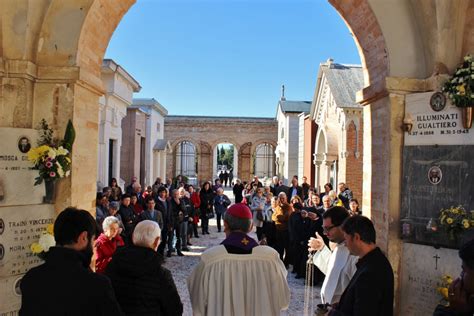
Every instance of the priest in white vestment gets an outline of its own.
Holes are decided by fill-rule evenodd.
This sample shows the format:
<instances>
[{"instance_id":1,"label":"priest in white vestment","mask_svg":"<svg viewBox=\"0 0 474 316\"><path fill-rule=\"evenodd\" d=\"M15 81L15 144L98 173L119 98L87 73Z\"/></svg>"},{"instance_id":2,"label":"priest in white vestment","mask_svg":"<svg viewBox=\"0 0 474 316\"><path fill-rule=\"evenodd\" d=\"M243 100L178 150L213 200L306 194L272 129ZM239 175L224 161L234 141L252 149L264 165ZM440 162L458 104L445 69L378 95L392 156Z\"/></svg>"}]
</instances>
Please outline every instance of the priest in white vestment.
<instances>
[{"instance_id":1,"label":"priest in white vestment","mask_svg":"<svg viewBox=\"0 0 474 316\"><path fill-rule=\"evenodd\" d=\"M290 293L287 281L287 271L277 252L268 246L259 246L257 242L247 234L252 230L252 215L250 209L242 203L231 205L224 215L224 230L227 238L218 246L212 248L203 253L200 262L188 279L188 286L194 315L224 316L251 316L280 315L281 311L287 309L290 301Z\"/></svg>"},{"instance_id":2,"label":"priest in white vestment","mask_svg":"<svg viewBox=\"0 0 474 316\"><path fill-rule=\"evenodd\" d=\"M323 304L333 304L339 302L342 294L357 270L356 264L359 258L350 254L348 249L345 244L344 239L344 235L341 226L345 219L350 216L347 210L344 207L336 206L327 210L323 215L323 228L324 232L330 241L336 246L331 250L326 246L321 236L316 232L316 238L311 238L308 243L309 251L312 252L316 251L313 257L313 262L325 276L321 291L321 299Z\"/></svg>"}]
</instances>

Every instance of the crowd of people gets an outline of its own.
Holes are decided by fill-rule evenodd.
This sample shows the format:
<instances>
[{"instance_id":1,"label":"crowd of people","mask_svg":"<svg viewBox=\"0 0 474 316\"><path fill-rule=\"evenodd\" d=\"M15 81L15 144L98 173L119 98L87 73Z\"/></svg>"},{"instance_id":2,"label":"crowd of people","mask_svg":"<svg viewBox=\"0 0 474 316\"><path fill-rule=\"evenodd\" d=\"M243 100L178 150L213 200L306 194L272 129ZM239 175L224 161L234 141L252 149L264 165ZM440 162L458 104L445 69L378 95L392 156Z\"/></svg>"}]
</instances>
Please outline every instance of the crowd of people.
<instances>
[{"instance_id":1,"label":"crowd of people","mask_svg":"<svg viewBox=\"0 0 474 316\"><path fill-rule=\"evenodd\" d=\"M199 235L209 234L209 218L217 219L217 232L225 231L225 238L221 244L204 252L198 265L187 280L194 315L277 315L289 306L290 296L287 277L290 266L296 278L302 278L311 269L315 283L322 283L320 294L322 304L318 305L318 315L341 316L348 315L393 316L394 276L390 262L376 244L376 230L371 220L364 217L350 189L343 183L339 183L337 193L328 182L321 193L310 187L303 176L301 186L296 175L287 187L275 176L270 185L264 185L256 176L248 184L237 179L233 185L234 205L225 194L220 179L203 183L201 187L186 184L182 177L163 183L158 178L154 185L143 190L135 177L122 193L115 180L97 196L97 215L95 219L86 211L69 208L60 213L54 224L54 234L57 245L48 251L45 264L30 270L23 279L21 286L23 297L20 315L63 314L72 310L79 315L182 315L183 305L170 271L162 266L166 256L170 257L174 251L179 257ZM450 290L450 306L437 308L434 315L471 315L474 311L474 240L464 245L459 254L463 262L461 277L452 283ZM249 235L254 226L256 231L257 241ZM55 305L47 301L50 296L55 298Z\"/></svg>"},{"instance_id":2,"label":"crowd of people","mask_svg":"<svg viewBox=\"0 0 474 316\"><path fill-rule=\"evenodd\" d=\"M110 186L104 188L97 195L96 219L97 223L102 229L101 234L96 242L97 258L97 271L101 273L104 269L104 262L108 262L118 246L132 244L132 234L137 224L145 220L155 221L161 229L161 242L158 252L171 258L173 252L180 256L184 256L183 251L188 251L192 238L199 238L198 224L200 223L202 235L209 234L209 219L217 217L217 232L221 232L222 217L231 202L224 192L220 179L216 179L215 183L205 182L200 188L186 183L182 176L178 176L174 182L169 180L165 184L158 177L153 185L143 189L134 176L123 194L117 184L116 179L112 179Z\"/></svg>"}]
</instances>

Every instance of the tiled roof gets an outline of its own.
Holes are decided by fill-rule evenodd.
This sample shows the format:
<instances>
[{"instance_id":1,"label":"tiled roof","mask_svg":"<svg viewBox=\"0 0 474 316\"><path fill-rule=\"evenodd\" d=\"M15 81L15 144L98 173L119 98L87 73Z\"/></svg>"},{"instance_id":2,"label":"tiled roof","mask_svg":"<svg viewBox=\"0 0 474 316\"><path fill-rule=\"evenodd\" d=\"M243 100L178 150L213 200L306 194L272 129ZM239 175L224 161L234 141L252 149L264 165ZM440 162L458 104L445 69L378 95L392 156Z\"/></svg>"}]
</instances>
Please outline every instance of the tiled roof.
<instances>
[{"instance_id":1,"label":"tiled roof","mask_svg":"<svg viewBox=\"0 0 474 316\"><path fill-rule=\"evenodd\" d=\"M311 101L293 101L281 100L280 99L279 104L283 113L302 113L302 112L306 113L306 114L310 112L311 105Z\"/></svg>"},{"instance_id":2,"label":"tiled roof","mask_svg":"<svg viewBox=\"0 0 474 316\"><path fill-rule=\"evenodd\" d=\"M347 65L332 63L329 65L321 68L326 78L333 96L338 107L362 107L355 99L357 91L361 90L364 86L363 71L361 65Z\"/></svg>"},{"instance_id":3,"label":"tiled roof","mask_svg":"<svg viewBox=\"0 0 474 316\"><path fill-rule=\"evenodd\" d=\"M153 150L158 150L156 151L165 150L168 142L166 141L168 140L162 139L158 139L155 144L153 148Z\"/></svg>"}]
</instances>

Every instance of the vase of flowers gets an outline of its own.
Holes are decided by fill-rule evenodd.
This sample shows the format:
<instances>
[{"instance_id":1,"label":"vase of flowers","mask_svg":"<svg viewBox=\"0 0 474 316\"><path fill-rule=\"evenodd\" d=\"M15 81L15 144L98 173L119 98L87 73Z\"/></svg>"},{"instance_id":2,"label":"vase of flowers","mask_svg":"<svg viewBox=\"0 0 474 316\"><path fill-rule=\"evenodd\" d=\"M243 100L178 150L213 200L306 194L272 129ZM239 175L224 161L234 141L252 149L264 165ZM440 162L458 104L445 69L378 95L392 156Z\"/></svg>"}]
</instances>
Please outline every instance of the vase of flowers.
<instances>
[{"instance_id":1,"label":"vase of flowers","mask_svg":"<svg viewBox=\"0 0 474 316\"><path fill-rule=\"evenodd\" d=\"M466 55L462 64L460 64L453 75L444 85L442 90L445 92L454 105L462 109L462 115L463 127L468 129L472 127L474 100L474 61L471 55Z\"/></svg>"},{"instance_id":2,"label":"vase of flowers","mask_svg":"<svg viewBox=\"0 0 474 316\"><path fill-rule=\"evenodd\" d=\"M56 245L56 243L54 237L54 228L53 224L51 224L46 227L46 231L42 233L38 241L30 245L30 250L31 250L33 254L37 255L40 259L44 260L46 256L46 255L50 248Z\"/></svg>"},{"instance_id":3,"label":"vase of flowers","mask_svg":"<svg viewBox=\"0 0 474 316\"><path fill-rule=\"evenodd\" d=\"M53 135L53 131L49 127L44 118L41 123L40 136L37 147L31 149L27 154L28 160L34 164L34 168L39 171L38 177L35 178L35 185L39 185L44 182L45 188L45 195L43 201L45 203L54 203L55 197L55 188L56 180L70 176L71 164L71 151L75 136L74 129L71 122L69 121L63 141L54 140Z\"/></svg>"},{"instance_id":4,"label":"vase of flowers","mask_svg":"<svg viewBox=\"0 0 474 316\"><path fill-rule=\"evenodd\" d=\"M452 277L449 275L444 275L441 279L441 283L438 283L437 291L441 296L440 304L444 306L449 306L449 288L451 284L453 281Z\"/></svg>"},{"instance_id":5,"label":"vase of flowers","mask_svg":"<svg viewBox=\"0 0 474 316\"><path fill-rule=\"evenodd\" d=\"M451 207L446 209L442 209L439 214L439 221L440 225L448 235L449 239L457 244L460 239L461 235L465 233L465 232L474 228L474 212L467 212L463 206L460 205L456 207Z\"/></svg>"}]
</instances>

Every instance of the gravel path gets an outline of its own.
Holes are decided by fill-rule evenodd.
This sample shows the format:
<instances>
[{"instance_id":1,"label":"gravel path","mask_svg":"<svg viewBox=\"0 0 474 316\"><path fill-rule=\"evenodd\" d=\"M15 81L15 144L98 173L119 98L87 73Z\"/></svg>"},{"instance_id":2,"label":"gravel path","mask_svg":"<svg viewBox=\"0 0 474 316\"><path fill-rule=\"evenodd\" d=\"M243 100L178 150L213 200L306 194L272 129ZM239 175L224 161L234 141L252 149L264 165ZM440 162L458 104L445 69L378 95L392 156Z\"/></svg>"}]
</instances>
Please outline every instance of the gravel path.
<instances>
[{"instance_id":1,"label":"gravel path","mask_svg":"<svg viewBox=\"0 0 474 316\"><path fill-rule=\"evenodd\" d=\"M211 219L209 225L210 235L199 235L201 238L193 238L191 241L192 245L189 252L182 252L186 255L183 257L179 257L174 254L171 258L167 258L164 266L171 271L182 301L184 306L184 311L183 315L192 315L192 311L186 280L200 260L200 255L207 249L217 245L225 238L224 233L217 233L216 219ZM288 272L288 281L291 292L291 299L289 309L281 315L303 315L304 305L304 279L295 279L293 274ZM314 307L319 301L319 287L313 287L313 301ZM226 190L225 194L232 198L232 192ZM253 231L253 237L257 239Z\"/></svg>"}]
</instances>

